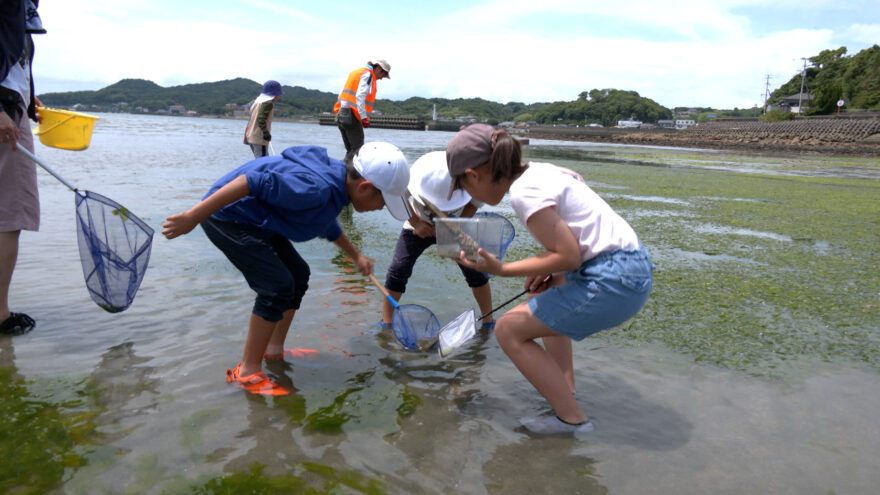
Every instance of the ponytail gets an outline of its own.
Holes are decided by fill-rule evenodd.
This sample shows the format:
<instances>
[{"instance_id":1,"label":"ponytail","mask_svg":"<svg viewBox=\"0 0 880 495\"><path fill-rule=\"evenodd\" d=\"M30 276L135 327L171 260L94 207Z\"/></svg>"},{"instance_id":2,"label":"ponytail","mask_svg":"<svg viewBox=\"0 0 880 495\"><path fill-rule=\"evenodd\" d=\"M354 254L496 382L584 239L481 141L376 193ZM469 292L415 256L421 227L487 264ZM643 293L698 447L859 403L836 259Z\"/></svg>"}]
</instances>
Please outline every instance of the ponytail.
<instances>
[{"instance_id":1,"label":"ponytail","mask_svg":"<svg viewBox=\"0 0 880 495\"><path fill-rule=\"evenodd\" d=\"M492 149L489 163L492 174L492 182L497 182L502 179L514 179L520 175L526 168L522 163L522 155L520 142L512 137L505 129L498 129L493 132L491 137L492 145Z\"/></svg>"}]
</instances>

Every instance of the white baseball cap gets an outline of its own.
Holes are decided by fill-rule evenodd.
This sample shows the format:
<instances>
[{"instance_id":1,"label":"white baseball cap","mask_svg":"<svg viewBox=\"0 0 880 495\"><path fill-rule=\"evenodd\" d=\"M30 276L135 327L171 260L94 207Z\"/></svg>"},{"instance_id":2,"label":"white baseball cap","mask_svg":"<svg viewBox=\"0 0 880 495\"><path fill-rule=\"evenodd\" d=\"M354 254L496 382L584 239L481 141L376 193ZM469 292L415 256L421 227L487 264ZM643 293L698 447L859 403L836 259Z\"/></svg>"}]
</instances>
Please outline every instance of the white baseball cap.
<instances>
[{"instance_id":1,"label":"white baseball cap","mask_svg":"<svg viewBox=\"0 0 880 495\"><path fill-rule=\"evenodd\" d=\"M394 145L384 142L370 142L363 145L353 159L354 168L366 179L382 192L386 207L393 217L399 220L406 220L411 216L409 207L406 200L407 188L410 178L409 166L403 153Z\"/></svg>"},{"instance_id":2,"label":"white baseball cap","mask_svg":"<svg viewBox=\"0 0 880 495\"><path fill-rule=\"evenodd\" d=\"M421 202L420 198L424 197L442 211L451 212L463 207L471 201L471 196L463 189L456 189L447 200L447 196L452 179L447 166L445 151L434 151L426 154L416 160L412 166L410 172L409 190L415 200Z\"/></svg>"}]
</instances>

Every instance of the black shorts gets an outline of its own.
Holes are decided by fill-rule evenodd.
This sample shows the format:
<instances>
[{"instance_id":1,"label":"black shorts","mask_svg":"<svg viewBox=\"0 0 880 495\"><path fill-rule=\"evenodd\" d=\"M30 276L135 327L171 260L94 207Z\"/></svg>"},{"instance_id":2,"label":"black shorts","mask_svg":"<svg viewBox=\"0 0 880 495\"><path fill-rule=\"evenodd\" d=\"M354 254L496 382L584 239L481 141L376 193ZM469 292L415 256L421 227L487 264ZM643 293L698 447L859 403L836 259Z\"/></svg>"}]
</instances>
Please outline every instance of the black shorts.
<instances>
[{"instance_id":1,"label":"black shorts","mask_svg":"<svg viewBox=\"0 0 880 495\"><path fill-rule=\"evenodd\" d=\"M407 282L412 274L413 268L418 258L427 248L436 243L436 237L423 238L416 236L411 229L402 229L395 248L394 256L386 275L385 287L389 290L403 293L406 289ZM481 287L489 282L487 276L475 270L459 265L460 269L466 280L469 287L474 288Z\"/></svg>"},{"instance_id":2,"label":"black shorts","mask_svg":"<svg viewBox=\"0 0 880 495\"><path fill-rule=\"evenodd\" d=\"M297 252L290 241L281 235L269 233L256 227L237 222L222 221L210 217L200 224L211 242L221 250L239 271L243 274L249 285L257 294L253 309L253 313L272 323L281 320L284 312L290 309L299 309L302 299L308 288L310 269L307 263Z\"/></svg>"}]
</instances>

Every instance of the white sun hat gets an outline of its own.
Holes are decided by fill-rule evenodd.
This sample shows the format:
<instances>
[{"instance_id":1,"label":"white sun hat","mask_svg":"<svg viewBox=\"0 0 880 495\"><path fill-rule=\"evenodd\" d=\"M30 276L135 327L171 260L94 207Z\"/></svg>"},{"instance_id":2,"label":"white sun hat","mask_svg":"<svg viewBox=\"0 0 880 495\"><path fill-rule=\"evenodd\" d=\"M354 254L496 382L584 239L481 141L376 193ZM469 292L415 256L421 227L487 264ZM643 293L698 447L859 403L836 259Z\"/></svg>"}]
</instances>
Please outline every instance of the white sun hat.
<instances>
[{"instance_id":1,"label":"white sun hat","mask_svg":"<svg viewBox=\"0 0 880 495\"><path fill-rule=\"evenodd\" d=\"M410 170L410 178L408 188L413 198L421 203L422 196L435 205L442 211L450 212L460 209L471 201L471 196L463 189L456 189L448 200L447 197L452 179L449 174L445 151L436 151L424 155L415 161Z\"/></svg>"},{"instance_id":2,"label":"white sun hat","mask_svg":"<svg viewBox=\"0 0 880 495\"><path fill-rule=\"evenodd\" d=\"M406 201L407 185L410 179L410 172L405 156L396 146L385 142L371 142L363 145L353 159L354 168L366 179L382 192L386 207L393 217L399 220L407 220L410 216L410 210Z\"/></svg>"}]
</instances>

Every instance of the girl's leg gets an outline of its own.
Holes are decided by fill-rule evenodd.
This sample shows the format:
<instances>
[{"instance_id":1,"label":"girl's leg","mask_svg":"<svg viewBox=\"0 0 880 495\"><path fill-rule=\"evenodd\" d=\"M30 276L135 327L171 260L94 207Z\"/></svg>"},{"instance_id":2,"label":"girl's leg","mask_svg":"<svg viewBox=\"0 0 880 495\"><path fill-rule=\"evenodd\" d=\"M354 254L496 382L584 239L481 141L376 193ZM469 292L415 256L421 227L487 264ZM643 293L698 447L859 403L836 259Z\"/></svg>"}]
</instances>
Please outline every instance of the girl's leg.
<instances>
[{"instance_id":1,"label":"girl's leg","mask_svg":"<svg viewBox=\"0 0 880 495\"><path fill-rule=\"evenodd\" d=\"M550 404L559 418L566 422L573 424L583 423L588 419L574 398L564 372L552 354L537 343L535 339L541 337L555 337L560 336L533 316L527 304L523 303L508 312L496 324L495 332L496 338L504 351L510 358L517 368Z\"/></svg>"},{"instance_id":2,"label":"girl's leg","mask_svg":"<svg viewBox=\"0 0 880 495\"><path fill-rule=\"evenodd\" d=\"M546 336L542 339L546 350L554 359L562 371L565 378L568 384L572 394L576 393L576 387L573 372L572 343L570 338L560 335L555 336Z\"/></svg>"}]
</instances>

